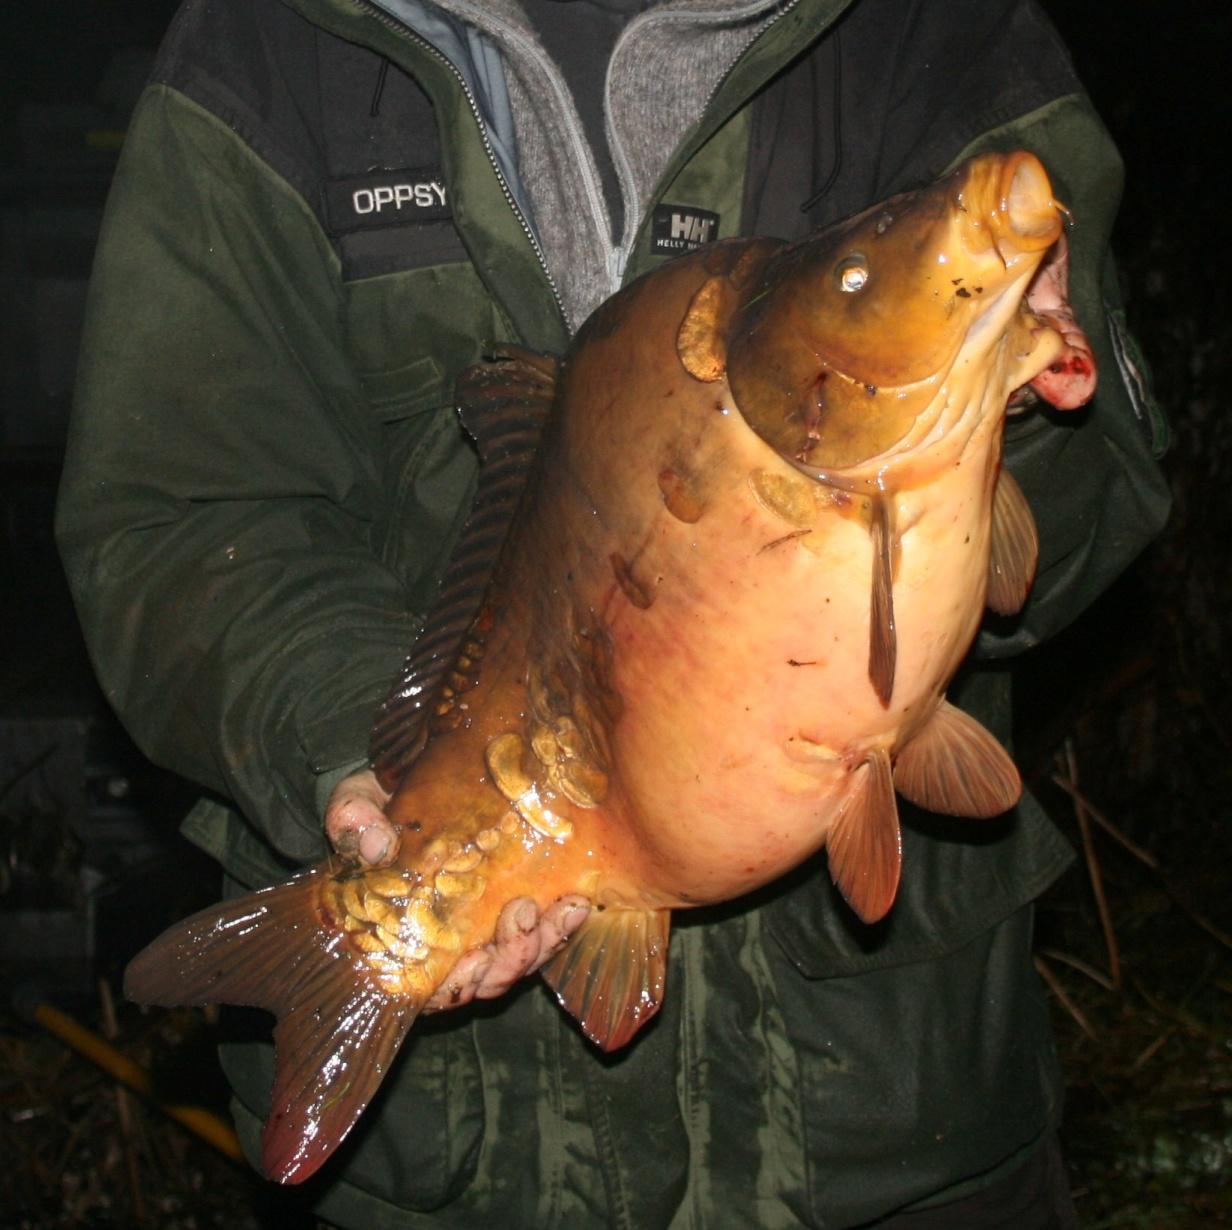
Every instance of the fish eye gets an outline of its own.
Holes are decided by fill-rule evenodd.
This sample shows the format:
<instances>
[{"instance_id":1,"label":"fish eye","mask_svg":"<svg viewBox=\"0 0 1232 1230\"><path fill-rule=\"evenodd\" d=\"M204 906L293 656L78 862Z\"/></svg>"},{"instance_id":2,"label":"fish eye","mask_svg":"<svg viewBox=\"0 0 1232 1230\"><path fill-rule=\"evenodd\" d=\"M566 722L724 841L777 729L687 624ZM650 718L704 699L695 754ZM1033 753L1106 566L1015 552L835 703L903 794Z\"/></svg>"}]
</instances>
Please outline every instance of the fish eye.
<instances>
[{"instance_id":1,"label":"fish eye","mask_svg":"<svg viewBox=\"0 0 1232 1230\"><path fill-rule=\"evenodd\" d=\"M853 293L862 289L868 280L869 274L867 260L861 253L854 253L839 263L835 271L836 279L840 290L846 293Z\"/></svg>"}]
</instances>

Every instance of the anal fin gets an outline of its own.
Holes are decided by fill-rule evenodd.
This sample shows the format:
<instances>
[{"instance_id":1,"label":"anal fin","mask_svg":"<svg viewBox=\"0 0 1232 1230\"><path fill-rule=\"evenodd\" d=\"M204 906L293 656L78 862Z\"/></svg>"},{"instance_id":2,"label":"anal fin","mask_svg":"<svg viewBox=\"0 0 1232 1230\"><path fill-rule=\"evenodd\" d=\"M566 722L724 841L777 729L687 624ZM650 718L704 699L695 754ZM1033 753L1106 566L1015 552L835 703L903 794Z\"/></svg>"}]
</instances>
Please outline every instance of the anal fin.
<instances>
[{"instance_id":1,"label":"anal fin","mask_svg":"<svg viewBox=\"0 0 1232 1230\"><path fill-rule=\"evenodd\" d=\"M641 1027L658 1011L662 1001L666 973L671 911L612 908L593 911L565 948L539 971L566 1010L577 1020L585 1035L605 1051L613 1051L627 1044Z\"/></svg>"},{"instance_id":2,"label":"anal fin","mask_svg":"<svg viewBox=\"0 0 1232 1230\"><path fill-rule=\"evenodd\" d=\"M874 750L866 761L854 771L853 789L826 837L826 848L831 876L853 911L866 923L877 922L888 912L896 896L901 870L901 839L889 755L881 748Z\"/></svg>"},{"instance_id":3,"label":"anal fin","mask_svg":"<svg viewBox=\"0 0 1232 1230\"><path fill-rule=\"evenodd\" d=\"M1039 542L1035 521L1022 490L1008 470L1003 467L998 476L993 501L987 595L987 606L999 615L1012 615L1021 609L1031 588L1038 564Z\"/></svg>"},{"instance_id":4,"label":"anal fin","mask_svg":"<svg viewBox=\"0 0 1232 1230\"><path fill-rule=\"evenodd\" d=\"M1003 746L980 723L943 699L931 719L896 755L893 784L904 797L928 810L966 817L989 818L1004 813L1018 801L1022 788L1019 772Z\"/></svg>"},{"instance_id":5,"label":"anal fin","mask_svg":"<svg viewBox=\"0 0 1232 1230\"><path fill-rule=\"evenodd\" d=\"M421 1006L410 999L391 996L376 986L339 931L327 925L320 913L320 885L325 872L319 869L279 886L204 910L165 932L132 961L125 972L125 995L142 1004L172 1005L226 1003L257 1006L275 1014L276 1067L271 1110L262 1139L262 1166L268 1177L283 1183L299 1183L315 1172L347 1135L379 1086Z\"/></svg>"}]
</instances>

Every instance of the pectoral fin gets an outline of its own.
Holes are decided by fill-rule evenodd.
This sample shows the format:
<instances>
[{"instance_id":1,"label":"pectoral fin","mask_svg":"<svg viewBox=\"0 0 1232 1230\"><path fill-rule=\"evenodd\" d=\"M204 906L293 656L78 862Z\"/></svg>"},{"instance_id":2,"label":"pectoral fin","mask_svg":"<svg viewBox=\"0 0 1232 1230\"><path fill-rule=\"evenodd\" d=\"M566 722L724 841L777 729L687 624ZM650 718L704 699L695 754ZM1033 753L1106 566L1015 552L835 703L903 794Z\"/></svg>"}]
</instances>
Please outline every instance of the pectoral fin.
<instances>
[{"instance_id":1,"label":"pectoral fin","mask_svg":"<svg viewBox=\"0 0 1232 1230\"><path fill-rule=\"evenodd\" d=\"M845 899L862 921L873 924L889 911L896 895L901 869L901 839L889 757L885 749L875 749L865 763L855 770L853 790L827 836L826 848L831 876Z\"/></svg>"},{"instance_id":2,"label":"pectoral fin","mask_svg":"<svg viewBox=\"0 0 1232 1230\"><path fill-rule=\"evenodd\" d=\"M868 674L874 689L883 706L888 708L894 687L897 649L893 594L893 546L892 505L886 497L874 497L872 504L871 536L873 547L872 587L870 605L870 645Z\"/></svg>"},{"instance_id":3,"label":"pectoral fin","mask_svg":"<svg viewBox=\"0 0 1232 1230\"><path fill-rule=\"evenodd\" d=\"M578 1021L584 1033L606 1052L622 1048L660 1008L665 983L670 922L670 910L648 911L612 908L593 912L564 949L540 970L544 980L552 987L564 1008Z\"/></svg>"},{"instance_id":4,"label":"pectoral fin","mask_svg":"<svg viewBox=\"0 0 1232 1230\"><path fill-rule=\"evenodd\" d=\"M1012 615L1021 609L1031 588L1038 563L1039 547L1038 535L1034 519L1023 492L1009 471L1002 468L994 492L988 580L987 606L997 614Z\"/></svg>"},{"instance_id":5,"label":"pectoral fin","mask_svg":"<svg viewBox=\"0 0 1232 1230\"><path fill-rule=\"evenodd\" d=\"M1022 789L1019 773L1004 748L980 723L943 699L932 718L897 754L894 770L894 785L905 798L928 810L972 818L988 818L1002 814L1017 803Z\"/></svg>"}]
</instances>

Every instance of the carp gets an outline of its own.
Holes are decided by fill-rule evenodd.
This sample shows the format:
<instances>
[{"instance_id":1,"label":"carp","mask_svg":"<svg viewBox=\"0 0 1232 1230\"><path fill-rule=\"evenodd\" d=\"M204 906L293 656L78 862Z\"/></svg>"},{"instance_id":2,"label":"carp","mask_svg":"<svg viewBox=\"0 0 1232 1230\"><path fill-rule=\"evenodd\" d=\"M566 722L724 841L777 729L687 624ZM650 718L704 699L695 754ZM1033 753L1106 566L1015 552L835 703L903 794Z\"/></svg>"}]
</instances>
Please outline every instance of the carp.
<instances>
[{"instance_id":1,"label":"carp","mask_svg":"<svg viewBox=\"0 0 1232 1230\"><path fill-rule=\"evenodd\" d=\"M393 865L367 870L337 856L289 882L202 912L159 937L128 966L126 993L143 1004L240 1003L274 1012L277 1071L262 1163L271 1178L298 1183L318 1168L357 1121L422 1007L466 951L490 940L502 905L528 895L542 908L569 892L591 899L591 916L540 972L587 1035L606 1050L626 1044L663 999L671 911L737 899L825 850L831 875L855 914L871 923L891 909L900 876L900 836L895 793L936 812L990 818L1014 806L1022 785L998 740L943 698L987 607L1008 615L1025 602L1039 553L1031 511L1000 459L1009 395L1055 368L1065 346L1057 330L1024 307L1027 286L1063 227L1046 170L1032 153L978 156L932 186L898 196L802 241L725 240L668 263L613 296L589 318L562 363L510 347L460 379L459 408L483 462L480 491L438 599L374 728L371 757L403 836Z\"/></svg>"}]
</instances>

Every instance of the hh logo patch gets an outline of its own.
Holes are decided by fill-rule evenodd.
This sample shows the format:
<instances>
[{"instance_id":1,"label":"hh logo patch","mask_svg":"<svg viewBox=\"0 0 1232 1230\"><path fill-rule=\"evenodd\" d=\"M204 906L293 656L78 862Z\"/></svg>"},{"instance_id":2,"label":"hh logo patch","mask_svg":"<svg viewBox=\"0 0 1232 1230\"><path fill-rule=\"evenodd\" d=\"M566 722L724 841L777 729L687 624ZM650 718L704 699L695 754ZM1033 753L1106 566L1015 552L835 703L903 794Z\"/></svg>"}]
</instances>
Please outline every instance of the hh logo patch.
<instances>
[{"instance_id":1,"label":"hh logo patch","mask_svg":"<svg viewBox=\"0 0 1232 1230\"><path fill-rule=\"evenodd\" d=\"M448 194L442 171L438 166L376 171L365 175L333 180L327 186L327 215L331 230L337 234L360 230L444 220L452 217Z\"/></svg>"},{"instance_id":2,"label":"hh logo patch","mask_svg":"<svg viewBox=\"0 0 1232 1230\"><path fill-rule=\"evenodd\" d=\"M662 204L655 207L652 219L651 253L658 255L675 255L690 252L718 238L720 216L716 213L695 207L669 204Z\"/></svg>"}]
</instances>

